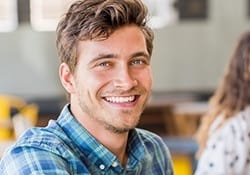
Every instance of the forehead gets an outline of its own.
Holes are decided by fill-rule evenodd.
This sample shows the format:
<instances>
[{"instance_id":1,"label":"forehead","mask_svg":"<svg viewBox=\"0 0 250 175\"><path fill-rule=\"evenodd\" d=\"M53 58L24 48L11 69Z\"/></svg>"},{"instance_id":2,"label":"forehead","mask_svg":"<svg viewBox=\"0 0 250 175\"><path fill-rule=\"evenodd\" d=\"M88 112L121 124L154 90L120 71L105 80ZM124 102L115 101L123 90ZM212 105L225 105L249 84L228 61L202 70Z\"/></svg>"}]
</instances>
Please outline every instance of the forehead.
<instances>
[{"instance_id":1,"label":"forehead","mask_svg":"<svg viewBox=\"0 0 250 175\"><path fill-rule=\"evenodd\" d=\"M84 57L97 55L100 54L114 54L123 56L133 54L136 52L145 52L145 54L148 54L146 46L146 42L145 37L143 33L138 26L125 26L114 31L107 39L99 41L95 40L88 40L80 41L78 44L77 51L78 55L80 58Z\"/></svg>"}]
</instances>

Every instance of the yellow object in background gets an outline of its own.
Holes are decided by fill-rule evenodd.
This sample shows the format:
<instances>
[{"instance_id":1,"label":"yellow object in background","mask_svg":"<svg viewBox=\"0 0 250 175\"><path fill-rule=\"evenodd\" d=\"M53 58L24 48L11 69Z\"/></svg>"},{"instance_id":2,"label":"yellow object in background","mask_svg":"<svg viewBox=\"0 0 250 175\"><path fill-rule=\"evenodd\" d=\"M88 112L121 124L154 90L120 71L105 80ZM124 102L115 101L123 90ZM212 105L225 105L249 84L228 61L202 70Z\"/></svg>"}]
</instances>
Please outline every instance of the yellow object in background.
<instances>
[{"instance_id":1,"label":"yellow object in background","mask_svg":"<svg viewBox=\"0 0 250 175\"><path fill-rule=\"evenodd\" d=\"M183 154L185 155L181 155L182 154L178 155L174 155L172 156L174 169L175 175L191 175L193 174L192 165L192 161L190 157L190 156Z\"/></svg>"},{"instance_id":2,"label":"yellow object in background","mask_svg":"<svg viewBox=\"0 0 250 175\"><path fill-rule=\"evenodd\" d=\"M18 109L19 109L25 106L26 104L25 100L24 100L20 98L15 96L9 95L0 94L0 99L4 99L5 103L7 102L9 105L8 104L9 110L9 117L10 115L10 108L12 107Z\"/></svg>"},{"instance_id":3,"label":"yellow object in background","mask_svg":"<svg viewBox=\"0 0 250 175\"><path fill-rule=\"evenodd\" d=\"M25 100L21 98L15 96L0 94L0 141L12 140L15 139L16 133L14 133L17 129L12 127L19 127L18 131L25 131L23 130L28 128L26 127L31 127L35 125L37 123L38 117L38 105L34 104L26 104ZM17 115L17 116L22 116L14 121L19 121L14 124L13 126L13 117ZM12 109L15 109L18 113L11 117L12 113ZM19 126L22 125L23 123L23 126ZM29 125L26 124L29 123Z\"/></svg>"},{"instance_id":4,"label":"yellow object in background","mask_svg":"<svg viewBox=\"0 0 250 175\"><path fill-rule=\"evenodd\" d=\"M11 106L10 102L7 97L3 96L0 96L0 140L8 140L11 136L11 126L12 128L11 124L10 111Z\"/></svg>"},{"instance_id":5,"label":"yellow object in background","mask_svg":"<svg viewBox=\"0 0 250 175\"><path fill-rule=\"evenodd\" d=\"M30 104L28 105L27 105L20 110L20 114L25 117L30 121L31 121L32 125L35 126L37 122L38 118L38 106L35 104Z\"/></svg>"},{"instance_id":6,"label":"yellow object in background","mask_svg":"<svg viewBox=\"0 0 250 175\"><path fill-rule=\"evenodd\" d=\"M10 116L10 101L6 98L8 97L3 96L0 96L0 120L4 120L9 118Z\"/></svg>"}]
</instances>

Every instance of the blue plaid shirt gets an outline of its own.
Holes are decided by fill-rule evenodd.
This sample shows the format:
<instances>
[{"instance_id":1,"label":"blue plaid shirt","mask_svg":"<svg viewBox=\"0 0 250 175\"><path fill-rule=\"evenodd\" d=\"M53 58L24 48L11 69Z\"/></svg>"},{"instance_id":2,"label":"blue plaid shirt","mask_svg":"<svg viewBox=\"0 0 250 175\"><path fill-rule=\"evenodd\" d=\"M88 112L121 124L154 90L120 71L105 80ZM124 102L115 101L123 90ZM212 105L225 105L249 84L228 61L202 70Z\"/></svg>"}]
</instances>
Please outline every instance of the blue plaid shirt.
<instances>
[{"instance_id":1,"label":"blue plaid shirt","mask_svg":"<svg viewBox=\"0 0 250 175\"><path fill-rule=\"evenodd\" d=\"M148 131L136 129L130 131L127 150L128 152L128 160L125 168L121 165L117 157L96 140L86 129L82 127L78 121L73 117L69 110L69 105L66 105L62 111L57 121L51 120L46 128L34 128L27 131L10 149L6 151L0 162L0 171L2 175L40 175L44 174L55 175L101 175L105 174L110 175L135 175L139 174L144 175L173 175L173 169L170 155L166 146L160 137Z\"/></svg>"}]
</instances>

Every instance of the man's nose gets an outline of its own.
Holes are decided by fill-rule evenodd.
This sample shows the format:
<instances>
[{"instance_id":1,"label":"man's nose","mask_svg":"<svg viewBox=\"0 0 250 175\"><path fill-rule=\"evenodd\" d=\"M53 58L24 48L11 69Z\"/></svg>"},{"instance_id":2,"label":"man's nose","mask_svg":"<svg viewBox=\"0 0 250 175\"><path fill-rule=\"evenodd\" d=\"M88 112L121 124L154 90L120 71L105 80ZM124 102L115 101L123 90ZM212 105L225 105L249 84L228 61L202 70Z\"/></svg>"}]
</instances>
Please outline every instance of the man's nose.
<instances>
[{"instance_id":1,"label":"man's nose","mask_svg":"<svg viewBox=\"0 0 250 175\"><path fill-rule=\"evenodd\" d=\"M136 86L138 85L138 81L135 78L135 74L134 76L132 72L131 72L127 66L125 67L119 68L119 70L118 70L116 75L114 76L116 77L114 81L114 85L115 87L123 90L127 90L131 89Z\"/></svg>"}]
</instances>

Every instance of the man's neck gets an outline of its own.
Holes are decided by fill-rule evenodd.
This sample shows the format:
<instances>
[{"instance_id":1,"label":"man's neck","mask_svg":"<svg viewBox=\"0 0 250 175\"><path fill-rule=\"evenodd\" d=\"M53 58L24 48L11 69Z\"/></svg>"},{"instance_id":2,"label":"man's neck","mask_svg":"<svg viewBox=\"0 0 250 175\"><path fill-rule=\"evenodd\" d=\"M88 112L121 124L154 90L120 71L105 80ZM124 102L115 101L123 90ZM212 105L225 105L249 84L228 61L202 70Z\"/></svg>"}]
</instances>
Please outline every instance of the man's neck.
<instances>
[{"instance_id":1,"label":"man's neck","mask_svg":"<svg viewBox=\"0 0 250 175\"><path fill-rule=\"evenodd\" d=\"M128 133L119 134L115 133L113 133L110 131L106 130L106 131L107 132L103 131L100 133L95 133L94 137L102 144L114 154L115 154L122 165L125 166L127 161L128 156L127 153L127 147Z\"/></svg>"},{"instance_id":2,"label":"man's neck","mask_svg":"<svg viewBox=\"0 0 250 175\"><path fill-rule=\"evenodd\" d=\"M97 122L91 118L87 115L82 113L81 109L77 108L72 109L71 107L71 111L76 118L87 131L99 142L103 145L111 152L115 155L116 155L118 159L123 166L125 166L127 161L127 152L126 152L128 137L129 132L120 133L116 133L109 130L103 125L102 124Z\"/></svg>"},{"instance_id":3,"label":"man's neck","mask_svg":"<svg viewBox=\"0 0 250 175\"><path fill-rule=\"evenodd\" d=\"M77 118L77 119L81 124L90 134L110 151L115 155L116 155L118 159L123 166L125 166L127 161L127 155L126 148L127 150L128 133L130 132L120 133L116 133L111 131L107 129L102 125L96 125L96 123L92 123L92 120L85 120L85 119L81 117L82 118Z\"/></svg>"}]
</instances>

